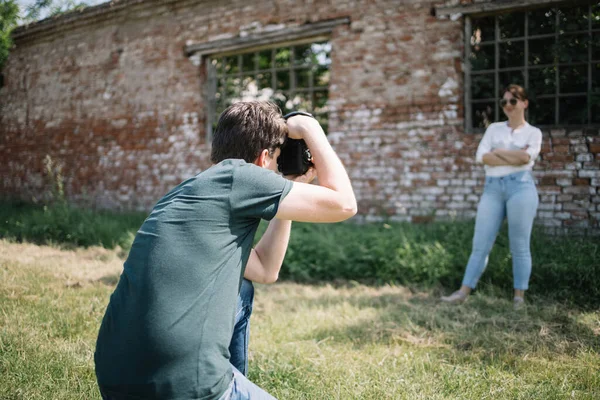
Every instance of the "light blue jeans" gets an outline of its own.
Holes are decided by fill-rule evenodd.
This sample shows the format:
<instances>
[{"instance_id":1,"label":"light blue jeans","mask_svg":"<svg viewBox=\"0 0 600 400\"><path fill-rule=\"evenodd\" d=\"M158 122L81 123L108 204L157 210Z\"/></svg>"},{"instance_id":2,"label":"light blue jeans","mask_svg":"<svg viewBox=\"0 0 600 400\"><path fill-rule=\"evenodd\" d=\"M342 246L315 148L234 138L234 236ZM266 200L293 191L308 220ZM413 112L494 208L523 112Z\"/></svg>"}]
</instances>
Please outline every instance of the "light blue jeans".
<instances>
[{"instance_id":1,"label":"light blue jeans","mask_svg":"<svg viewBox=\"0 0 600 400\"><path fill-rule=\"evenodd\" d=\"M218 400L276 400L275 398L253 383L234 367L233 370L233 378L227 390Z\"/></svg>"},{"instance_id":2,"label":"light blue jeans","mask_svg":"<svg viewBox=\"0 0 600 400\"><path fill-rule=\"evenodd\" d=\"M506 217L508 221L510 250L512 257L513 267L514 289L527 290L532 266L532 261L530 249L530 237L539 201L533 177L530 171L523 171L500 177L486 177L484 190L478 206L471 254L466 269L462 284L474 289L486 267L489 255L503 221Z\"/></svg>"},{"instance_id":3,"label":"light blue jeans","mask_svg":"<svg viewBox=\"0 0 600 400\"><path fill-rule=\"evenodd\" d=\"M235 321L235 326L229 349L230 353L230 361L233 367L233 379L225 393L221 396L219 400L277 400L245 377L248 367L248 348L250 327L249 322L252 311L254 292L253 284L244 278L239 292Z\"/></svg>"}]
</instances>

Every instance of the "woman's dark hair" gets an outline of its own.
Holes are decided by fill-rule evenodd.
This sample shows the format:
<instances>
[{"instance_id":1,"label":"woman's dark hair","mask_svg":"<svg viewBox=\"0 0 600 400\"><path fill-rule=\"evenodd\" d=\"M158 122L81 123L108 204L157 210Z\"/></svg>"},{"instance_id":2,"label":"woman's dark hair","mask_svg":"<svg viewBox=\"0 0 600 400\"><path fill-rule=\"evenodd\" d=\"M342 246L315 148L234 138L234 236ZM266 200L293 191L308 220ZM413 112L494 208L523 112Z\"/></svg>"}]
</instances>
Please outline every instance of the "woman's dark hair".
<instances>
[{"instance_id":1,"label":"woman's dark hair","mask_svg":"<svg viewBox=\"0 0 600 400\"><path fill-rule=\"evenodd\" d=\"M288 134L288 128L286 122L283 118L280 108L274 103L262 101L236 102L221 113L213 136L211 156L211 161L215 164L229 158L242 159L249 163L255 162L262 150L267 149L272 157L276 148L281 147Z\"/></svg>"},{"instance_id":2,"label":"woman's dark hair","mask_svg":"<svg viewBox=\"0 0 600 400\"><path fill-rule=\"evenodd\" d=\"M504 90L501 94L502 97L506 92L510 92L514 97L522 101L524 101L528 100L528 96L527 93L524 88L518 85L514 84L509 84Z\"/></svg>"}]
</instances>

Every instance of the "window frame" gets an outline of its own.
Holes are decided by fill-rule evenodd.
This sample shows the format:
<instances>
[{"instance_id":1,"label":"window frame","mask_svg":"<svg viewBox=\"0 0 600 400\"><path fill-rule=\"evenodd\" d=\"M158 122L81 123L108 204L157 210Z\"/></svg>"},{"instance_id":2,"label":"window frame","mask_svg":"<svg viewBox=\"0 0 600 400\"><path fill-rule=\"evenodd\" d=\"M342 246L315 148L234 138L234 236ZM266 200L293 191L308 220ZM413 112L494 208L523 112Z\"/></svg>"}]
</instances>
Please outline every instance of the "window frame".
<instances>
[{"instance_id":1,"label":"window frame","mask_svg":"<svg viewBox=\"0 0 600 400\"><path fill-rule=\"evenodd\" d=\"M588 51L587 61L563 62L556 59L550 64L537 65L533 66L529 64L530 51L529 46L531 40L549 38L554 38L556 44L561 36L561 31L559 23L560 14L555 11L555 25L553 33L534 35L529 35L529 12L535 10L558 10L572 7L563 7L568 3L548 3L541 7L532 7L517 9L500 9L490 13L471 14L465 15L464 24L464 88L465 120L464 127L466 133L482 133L486 128L473 127L473 105L479 103L484 104L494 102L494 121L500 120L501 114L497 103L498 99L472 99L472 76L494 73L494 92L497 98L501 89L500 84L509 84L500 80L499 75L504 72L522 71L525 90L529 90L529 71L546 67L556 67L554 79L555 92L551 94L536 95L536 99L554 99L555 112L553 124L535 125L543 128L569 127L584 128L594 128L600 126L600 123L592 122L592 86L593 66L600 63L600 59L593 60L592 55L594 34L600 35L600 27L593 28L591 15L594 2L576 3L572 6L588 6L588 25L586 29L566 32L567 36L581 35L586 34L590 40ZM471 40L473 33L472 20L486 16L494 18L494 39L478 43L482 45L494 45L494 68L481 70L475 72L471 71ZM566 124L560 122L560 101L565 98L586 96L587 108L587 124ZM561 68L583 66L587 66L587 92L567 93L560 93L560 80ZM504 15L510 12L516 12L523 13L524 21L523 36L500 39L499 16ZM500 68L500 45L507 42L522 42L524 46L523 54L524 58L523 65L516 67L508 67ZM529 116L529 110L527 110L527 119Z\"/></svg>"},{"instance_id":2,"label":"window frame","mask_svg":"<svg viewBox=\"0 0 600 400\"><path fill-rule=\"evenodd\" d=\"M320 64L295 64L295 50L297 46L327 43L331 49L331 40L329 36L320 35L316 37L311 37L280 43L274 43L269 46L262 46L246 48L237 52L216 53L205 58L205 66L207 73L206 92L207 105L206 128L207 140L212 139L212 130L217 117L216 112L216 97L220 80L231 78L243 78L250 75L255 76L260 73L270 73L270 88L275 93L283 93L291 99L294 94L305 93L311 97L311 110L304 110L311 112L318 118L320 114L314 113L314 105L312 101L316 92L324 92L329 94L329 86L319 86L315 84L313 68ZM250 71L243 71L243 56L256 53L270 51L270 60L269 67L260 69L256 59L254 61L254 69ZM226 58L224 57L237 57L238 72L227 74L220 74L213 63L213 60ZM277 66L275 62L277 51L281 49L290 49L290 59L287 66ZM289 82L290 86L282 89L277 89L277 72L289 72ZM297 85L297 76L300 71L309 71L308 80L308 86L299 89Z\"/></svg>"},{"instance_id":3,"label":"window frame","mask_svg":"<svg viewBox=\"0 0 600 400\"><path fill-rule=\"evenodd\" d=\"M334 49L334 41L336 29L340 27L348 27L351 21L347 16L333 19L286 27L275 26L265 27L249 32L240 31L239 35L223 39L219 39L187 44L184 48L184 52L193 64L203 69L202 73L206 80L201 89L205 105L205 119L206 143L210 143L212 139L212 122L214 118L214 102L211 97L211 93L216 93L216 77L210 66L211 58L232 55L245 52L262 50L274 47L283 47L296 44L324 41L329 41Z\"/></svg>"}]
</instances>

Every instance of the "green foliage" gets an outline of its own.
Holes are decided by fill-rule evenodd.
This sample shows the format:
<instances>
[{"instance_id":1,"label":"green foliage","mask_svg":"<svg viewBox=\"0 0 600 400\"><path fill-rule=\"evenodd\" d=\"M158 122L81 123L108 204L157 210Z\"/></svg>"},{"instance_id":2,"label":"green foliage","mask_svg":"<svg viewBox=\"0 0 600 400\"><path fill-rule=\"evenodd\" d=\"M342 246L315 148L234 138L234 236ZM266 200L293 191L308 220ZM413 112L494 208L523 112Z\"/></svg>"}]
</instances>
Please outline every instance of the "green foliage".
<instances>
[{"instance_id":1,"label":"green foliage","mask_svg":"<svg viewBox=\"0 0 600 400\"><path fill-rule=\"evenodd\" d=\"M35 2L27 7L23 18L25 22L34 22L42 18L42 16L47 17L54 17L68 12L85 9L88 5L86 2L73 0L36 0Z\"/></svg>"},{"instance_id":2,"label":"green foliage","mask_svg":"<svg viewBox=\"0 0 600 400\"><path fill-rule=\"evenodd\" d=\"M280 276L284 279L305 282L348 280L379 284L388 283L428 287L439 285L453 289L459 286L470 254L473 231L473 222L430 223L426 225L396 224L375 224L357 225L349 223L328 225L294 223L289 247ZM539 229L535 229L532 238L533 267L530 285L531 292L583 304L595 305L600 301L600 288L597 284L600 278L600 244L596 238L584 237L554 237L546 235ZM488 266L480 284L497 286L509 290L513 285L512 264L506 225L499 234L489 258Z\"/></svg>"},{"instance_id":3,"label":"green foliage","mask_svg":"<svg viewBox=\"0 0 600 400\"><path fill-rule=\"evenodd\" d=\"M57 244L71 246L88 246L99 245L109 248L119 246L124 249L130 249L132 238L146 216L142 213L132 213L117 215L113 213L80 209L62 203L41 206L22 203L13 203L5 202L0 205L0 237L21 242L25 241L41 244Z\"/></svg>"},{"instance_id":4,"label":"green foliage","mask_svg":"<svg viewBox=\"0 0 600 400\"><path fill-rule=\"evenodd\" d=\"M3 68L13 44L11 36L12 31L17 25L20 19L26 23L31 23L39 20L42 16L51 17L72 11L81 10L88 6L86 2L73 0L37 0L26 8L24 13L21 15L16 0L0 0L0 73Z\"/></svg>"},{"instance_id":5,"label":"green foliage","mask_svg":"<svg viewBox=\"0 0 600 400\"><path fill-rule=\"evenodd\" d=\"M64 190L64 180L62 172L62 164L55 162L48 154L44 159L44 163L46 178L50 186L49 190L45 194L46 198L45 200L57 207L62 207L66 205L66 202Z\"/></svg>"},{"instance_id":6,"label":"green foliage","mask_svg":"<svg viewBox=\"0 0 600 400\"><path fill-rule=\"evenodd\" d=\"M55 244L71 246L89 246L98 245L110 248L118 246L123 249L128 250L138 229L145 217L145 213L129 213L120 215L110 212L86 210L69 205L65 197L64 180L61 163L54 160L47 155L44 160L47 188L42 194L40 199L35 199L39 204L31 204L7 201L0 204L0 238L44 244Z\"/></svg>"},{"instance_id":7,"label":"green foliage","mask_svg":"<svg viewBox=\"0 0 600 400\"><path fill-rule=\"evenodd\" d=\"M215 88L214 107L215 115L214 127L221 112L233 103L244 100L269 100L278 105L284 113L296 110L312 112L327 132L328 109L327 102L331 60L330 55L331 45L327 42L282 47L212 59L210 75L215 79Z\"/></svg>"},{"instance_id":8,"label":"green foliage","mask_svg":"<svg viewBox=\"0 0 600 400\"><path fill-rule=\"evenodd\" d=\"M600 123L597 110L600 103L597 74L589 72L598 70L597 53L600 40L594 32L600 27L600 5L593 3L572 2L558 7L546 7L517 12L510 12L493 16L486 15L473 18L468 61L472 72L470 90L472 101L473 128L484 128L497 118L503 119L504 115L496 104L496 98L505 86L512 83L524 86L528 91L530 103L527 112L527 118L530 123L543 126L562 125L580 125ZM572 93L569 97L554 98L559 87L562 93ZM524 36L529 50L525 52ZM525 37L526 25L529 36ZM525 86L525 76L529 77Z\"/></svg>"},{"instance_id":9,"label":"green foliage","mask_svg":"<svg viewBox=\"0 0 600 400\"><path fill-rule=\"evenodd\" d=\"M8 54L12 46L11 33L14 28L17 24L19 13L19 8L15 0L0 0L0 71L2 71L4 64L8 58Z\"/></svg>"},{"instance_id":10,"label":"green foliage","mask_svg":"<svg viewBox=\"0 0 600 400\"><path fill-rule=\"evenodd\" d=\"M422 287L445 287L451 289L459 287L470 253L473 230L473 222L451 222L422 225L400 224L314 224L294 223L290 243L280 275L281 279L307 283L355 281L377 285L390 283ZM133 238L145 218L145 213L116 214L108 212L79 209L60 202L41 206L12 203L0 204L0 237L20 241L27 241L44 244L50 243L74 246L101 245L108 248L119 246L125 250L129 250ZM533 268L530 287L532 293L585 305L594 305L600 303L600 286L596 285L600 278L600 244L596 238L576 237L551 237L536 229L532 237ZM480 283L484 286L489 285L508 290L513 287L512 265L506 226L499 234L489 258L489 263ZM262 223L256 241L267 226Z\"/></svg>"}]
</instances>

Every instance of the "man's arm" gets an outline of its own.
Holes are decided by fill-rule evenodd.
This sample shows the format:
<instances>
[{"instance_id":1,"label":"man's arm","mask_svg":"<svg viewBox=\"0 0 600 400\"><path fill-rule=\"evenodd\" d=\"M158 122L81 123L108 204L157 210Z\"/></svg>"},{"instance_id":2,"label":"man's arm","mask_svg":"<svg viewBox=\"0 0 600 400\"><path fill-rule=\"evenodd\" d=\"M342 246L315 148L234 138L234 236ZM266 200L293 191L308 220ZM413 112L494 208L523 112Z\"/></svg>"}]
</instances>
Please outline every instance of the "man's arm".
<instances>
[{"instance_id":1,"label":"man's arm","mask_svg":"<svg viewBox=\"0 0 600 400\"><path fill-rule=\"evenodd\" d=\"M250 257L246 267L244 277L249 280L254 282L267 284L276 282L283 260L285 256L289 240L291 228L291 221L287 220L272 219L267 229L255 247L251 251Z\"/></svg>"},{"instance_id":2,"label":"man's arm","mask_svg":"<svg viewBox=\"0 0 600 400\"><path fill-rule=\"evenodd\" d=\"M265 233L251 253L245 272L244 277L249 280L261 283L272 283L276 281L287 249L291 227L291 221L316 222L338 222L349 218L356 214L357 208L355 196L348 176L341 162L331 147L319 123L314 119L307 116L297 115L288 119L289 136L294 139L304 139L312 154L315 167L310 169L306 174L295 178L292 188L279 205L275 220L271 221ZM310 184L317 174L319 178L319 186Z\"/></svg>"},{"instance_id":3,"label":"man's arm","mask_svg":"<svg viewBox=\"0 0 600 400\"><path fill-rule=\"evenodd\" d=\"M319 185L296 182L288 194L281 202L276 215L278 219L308 222L339 222L347 219L355 215L357 211L356 199L348 176L344 167L329 143L319 123L314 118L298 115L288 119L289 137L296 139L304 139L313 157L313 161L319 180Z\"/></svg>"},{"instance_id":4,"label":"man's arm","mask_svg":"<svg viewBox=\"0 0 600 400\"><path fill-rule=\"evenodd\" d=\"M267 284L276 282L284 259L289 241L292 221L273 218L270 222L265 232L257 244L252 250L245 270L244 277L249 280L254 282ZM301 183L309 183L313 181L316 176L316 172L314 168L310 168L304 175L293 178L294 185Z\"/></svg>"}]
</instances>

